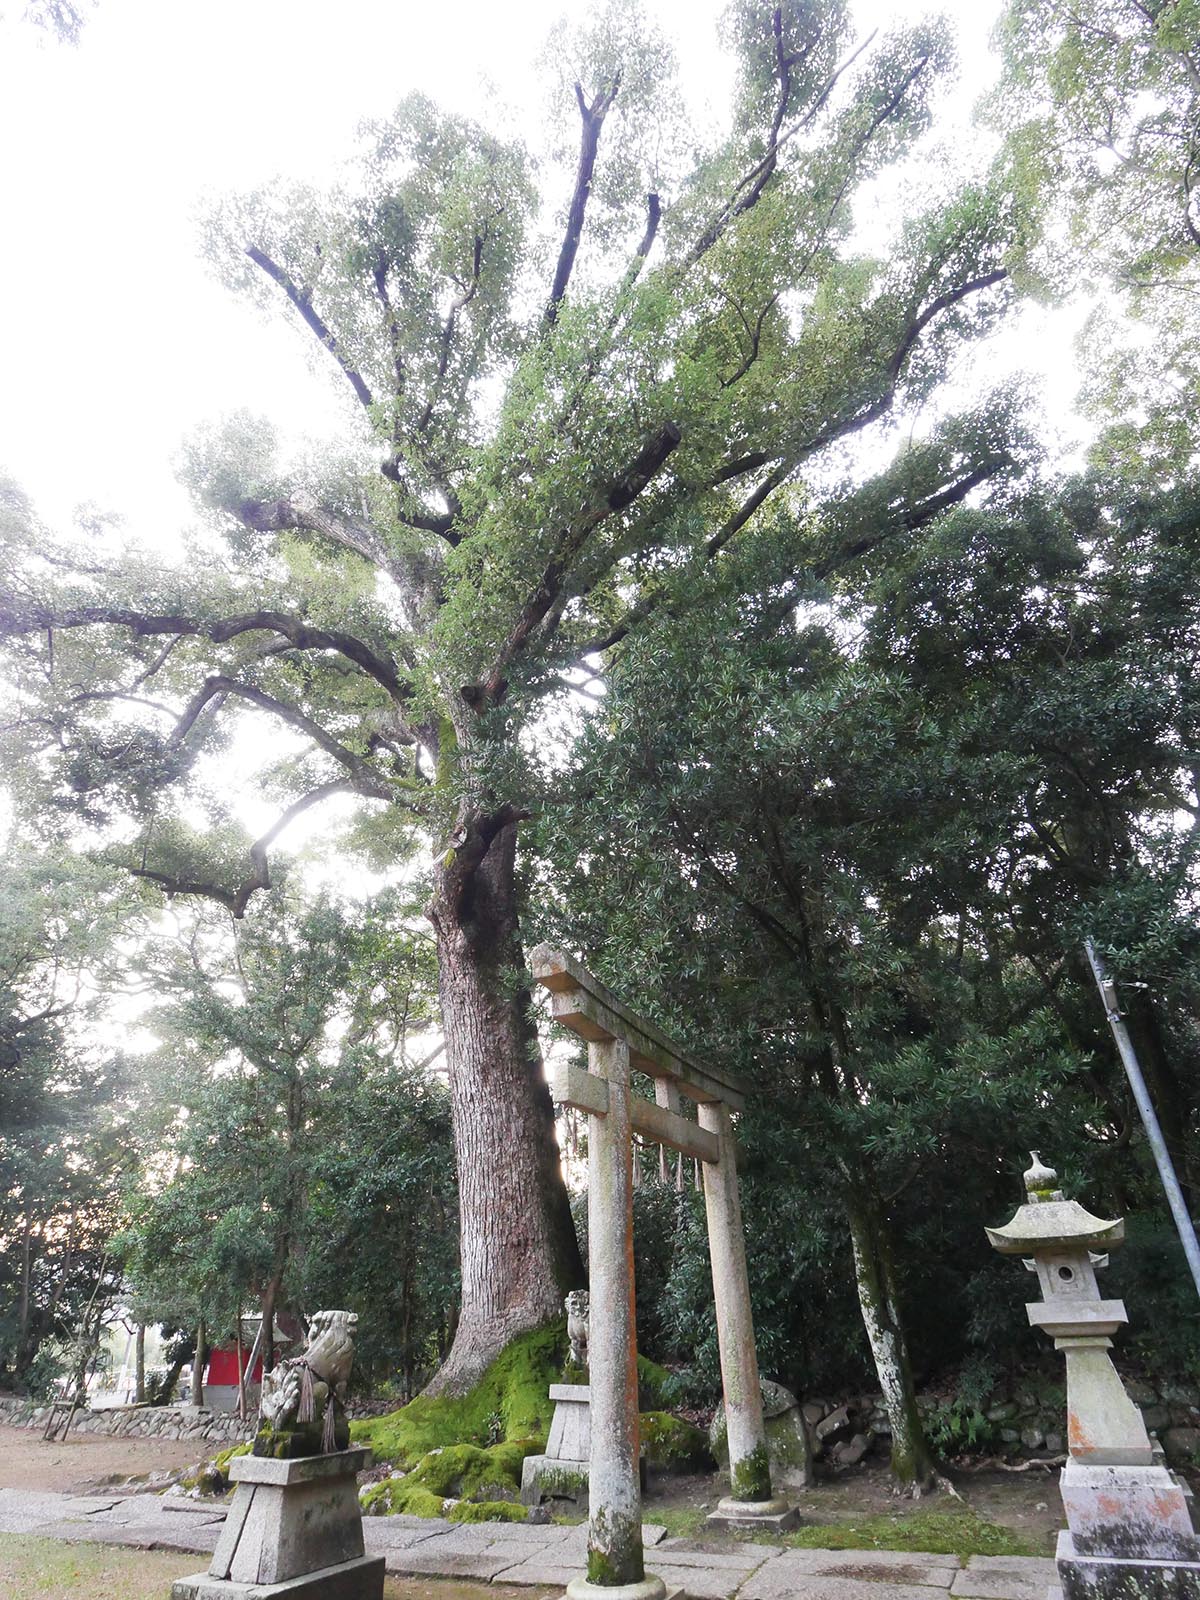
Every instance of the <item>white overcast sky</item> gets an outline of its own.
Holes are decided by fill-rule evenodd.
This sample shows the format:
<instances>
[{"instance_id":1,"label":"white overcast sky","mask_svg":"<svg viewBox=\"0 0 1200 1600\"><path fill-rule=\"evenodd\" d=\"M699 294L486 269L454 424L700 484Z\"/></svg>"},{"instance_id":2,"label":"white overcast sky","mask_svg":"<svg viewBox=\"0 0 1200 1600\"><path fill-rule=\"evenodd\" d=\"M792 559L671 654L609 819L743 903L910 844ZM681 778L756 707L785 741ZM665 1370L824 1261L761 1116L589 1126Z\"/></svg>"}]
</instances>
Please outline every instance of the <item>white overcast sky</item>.
<instances>
[{"instance_id":1,"label":"white overcast sky","mask_svg":"<svg viewBox=\"0 0 1200 1600\"><path fill-rule=\"evenodd\" d=\"M49 42L18 19L21 0L13 0L0 24L0 135L4 152L0 208L9 236L0 260L0 301L5 321L0 389L0 469L23 485L48 522L60 523L83 501L125 516L141 537L166 536L191 516L171 466L181 442L198 423L240 407L268 415L286 430L322 434L337 418L333 389L312 376L302 337L281 319L271 326L216 284L199 258L197 216L211 197L283 175L320 181L351 152L359 121L387 115L401 95L417 87L457 110L479 110L485 81L514 107L540 109L532 65L554 20L588 14L580 0L461 0L449 7L392 0L98 0L76 49ZM696 111L724 96L714 25L723 0L646 0L679 50L688 98ZM964 69L954 108L958 119L995 72L986 47L999 0L949 0ZM1049 375L1051 411L1065 412L1074 387L1064 321L1035 317L1004 337ZM862 29L921 16L931 9L919 0L857 0Z\"/></svg>"}]
</instances>

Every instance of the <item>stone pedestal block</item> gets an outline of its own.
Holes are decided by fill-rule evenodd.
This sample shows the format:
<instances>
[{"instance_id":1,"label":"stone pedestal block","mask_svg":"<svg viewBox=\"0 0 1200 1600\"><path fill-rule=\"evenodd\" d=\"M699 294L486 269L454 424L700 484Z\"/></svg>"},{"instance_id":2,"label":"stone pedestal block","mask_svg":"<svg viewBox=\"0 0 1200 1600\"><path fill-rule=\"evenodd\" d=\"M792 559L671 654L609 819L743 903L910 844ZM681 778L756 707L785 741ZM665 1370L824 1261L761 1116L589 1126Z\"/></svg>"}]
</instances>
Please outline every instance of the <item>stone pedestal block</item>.
<instances>
[{"instance_id":1,"label":"stone pedestal block","mask_svg":"<svg viewBox=\"0 0 1200 1600\"><path fill-rule=\"evenodd\" d=\"M177 1580L172 1589L172 1600L275 1600L382 1600L384 1558L366 1556L355 1476L371 1460L368 1449L355 1449L331 1454L280 1460L266 1457L246 1456L232 1458L229 1473L237 1488L208 1572Z\"/></svg>"},{"instance_id":2,"label":"stone pedestal block","mask_svg":"<svg viewBox=\"0 0 1200 1600\"><path fill-rule=\"evenodd\" d=\"M1195 1600L1200 1593L1200 1562L1143 1559L1083 1554L1077 1550L1070 1532L1059 1533L1056 1556L1063 1600Z\"/></svg>"},{"instance_id":3,"label":"stone pedestal block","mask_svg":"<svg viewBox=\"0 0 1200 1600\"><path fill-rule=\"evenodd\" d=\"M521 1501L528 1506L537 1506L545 1500L562 1499L586 1508L588 1501L588 1462L551 1457L547 1454L527 1457L522 1464Z\"/></svg>"},{"instance_id":4,"label":"stone pedestal block","mask_svg":"<svg viewBox=\"0 0 1200 1600\"><path fill-rule=\"evenodd\" d=\"M686 1600L685 1590L677 1585L667 1585L662 1578L651 1574L639 1581L612 1586L604 1586L593 1583L584 1578L573 1579L567 1586L565 1600Z\"/></svg>"},{"instance_id":5,"label":"stone pedestal block","mask_svg":"<svg viewBox=\"0 0 1200 1600\"><path fill-rule=\"evenodd\" d=\"M716 1509L706 1517L706 1525L715 1528L738 1528L761 1532L785 1532L798 1525L800 1519L797 1509L780 1497L759 1501L744 1501L731 1498L722 1498Z\"/></svg>"},{"instance_id":6,"label":"stone pedestal block","mask_svg":"<svg viewBox=\"0 0 1200 1600\"><path fill-rule=\"evenodd\" d=\"M1085 1465L1073 1459L1063 1467L1060 1486L1066 1516L1075 1551L1081 1555L1200 1562L1200 1541L1192 1527L1185 1490L1170 1471L1161 1466L1133 1467Z\"/></svg>"},{"instance_id":7,"label":"stone pedestal block","mask_svg":"<svg viewBox=\"0 0 1200 1600\"><path fill-rule=\"evenodd\" d=\"M556 1404L548 1439L546 1453L549 1458L586 1462L590 1455L591 1430L590 1425L590 1389L588 1385L564 1384L551 1384L548 1395Z\"/></svg>"},{"instance_id":8,"label":"stone pedestal block","mask_svg":"<svg viewBox=\"0 0 1200 1600\"><path fill-rule=\"evenodd\" d=\"M171 1588L172 1600L382 1600L385 1557L364 1557L271 1585L252 1585L213 1578L208 1574L197 1574L176 1581Z\"/></svg>"},{"instance_id":9,"label":"stone pedestal block","mask_svg":"<svg viewBox=\"0 0 1200 1600\"><path fill-rule=\"evenodd\" d=\"M545 1454L525 1458L522 1467L521 1501L531 1507L550 1499L564 1499L586 1508L589 1502L589 1469L591 1438L589 1385L553 1384L548 1390L555 1407ZM639 1460L639 1481L642 1492L646 1490L646 1463L643 1455Z\"/></svg>"}]
</instances>

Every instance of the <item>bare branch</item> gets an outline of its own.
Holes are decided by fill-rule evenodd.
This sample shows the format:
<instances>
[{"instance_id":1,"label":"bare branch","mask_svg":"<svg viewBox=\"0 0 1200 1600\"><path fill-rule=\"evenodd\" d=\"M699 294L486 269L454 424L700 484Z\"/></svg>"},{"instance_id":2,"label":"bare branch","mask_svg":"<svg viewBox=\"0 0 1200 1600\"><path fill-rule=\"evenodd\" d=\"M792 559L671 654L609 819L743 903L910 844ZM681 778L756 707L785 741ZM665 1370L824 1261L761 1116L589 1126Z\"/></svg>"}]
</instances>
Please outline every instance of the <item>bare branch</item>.
<instances>
[{"instance_id":1,"label":"bare branch","mask_svg":"<svg viewBox=\"0 0 1200 1600\"><path fill-rule=\"evenodd\" d=\"M312 305L310 292L299 287L287 272L256 246L247 246L245 253L268 276L283 289L289 300L325 349L333 356L364 408L371 408L374 403L373 396L361 375L347 358L335 336Z\"/></svg>"},{"instance_id":2,"label":"bare branch","mask_svg":"<svg viewBox=\"0 0 1200 1600\"><path fill-rule=\"evenodd\" d=\"M554 326L572 274L582 235L603 122L619 91L621 76L619 71L607 87L599 91L589 106L580 83L575 83L575 93L582 121L579 163L564 235L557 262L549 299L544 315L544 324L548 330Z\"/></svg>"},{"instance_id":3,"label":"bare branch","mask_svg":"<svg viewBox=\"0 0 1200 1600\"><path fill-rule=\"evenodd\" d=\"M380 778L364 758L345 747L312 718L295 706L286 703L258 688L221 674L209 676L184 710L172 735L172 744L182 744L207 706L215 700L219 705L227 695L235 695L268 712L312 739L315 744L352 775L356 790L365 795L390 802L397 798L393 788Z\"/></svg>"}]
</instances>

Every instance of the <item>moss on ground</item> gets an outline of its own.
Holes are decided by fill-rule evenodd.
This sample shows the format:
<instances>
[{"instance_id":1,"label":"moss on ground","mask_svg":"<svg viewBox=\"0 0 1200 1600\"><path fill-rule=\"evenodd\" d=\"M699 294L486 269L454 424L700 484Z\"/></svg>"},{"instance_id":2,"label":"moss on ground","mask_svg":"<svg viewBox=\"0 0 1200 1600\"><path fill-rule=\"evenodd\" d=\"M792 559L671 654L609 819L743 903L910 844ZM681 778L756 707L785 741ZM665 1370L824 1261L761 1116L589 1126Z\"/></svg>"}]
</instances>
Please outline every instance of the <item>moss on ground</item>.
<instances>
[{"instance_id":1,"label":"moss on ground","mask_svg":"<svg viewBox=\"0 0 1200 1600\"><path fill-rule=\"evenodd\" d=\"M668 1507L652 1503L644 1509L645 1520L665 1527L668 1537L690 1539L705 1535L708 1509L705 1505L694 1507Z\"/></svg>"},{"instance_id":2,"label":"moss on ground","mask_svg":"<svg viewBox=\"0 0 1200 1600\"><path fill-rule=\"evenodd\" d=\"M964 1558L973 1555L1045 1555L1044 1549L1010 1529L983 1520L967 1506L955 1509L915 1511L908 1514L884 1515L803 1528L785 1536L784 1543L793 1548L844 1549L868 1549L953 1554Z\"/></svg>"},{"instance_id":3,"label":"moss on ground","mask_svg":"<svg viewBox=\"0 0 1200 1600\"><path fill-rule=\"evenodd\" d=\"M429 1518L441 1517L444 1498L419 1485L413 1484L406 1478L394 1478L374 1484L363 1491L360 1498L364 1514L373 1515L405 1514Z\"/></svg>"},{"instance_id":4,"label":"moss on ground","mask_svg":"<svg viewBox=\"0 0 1200 1600\"><path fill-rule=\"evenodd\" d=\"M697 1427L664 1411L643 1412L640 1418L641 1439L648 1465L661 1470L680 1472L709 1468L714 1465L706 1435Z\"/></svg>"},{"instance_id":5,"label":"moss on ground","mask_svg":"<svg viewBox=\"0 0 1200 1600\"><path fill-rule=\"evenodd\" d=\"M524 1522L527 1518L527 1510L523 1505L502 1501L492 1501L476 1502L461 1500L448 1511L448 1520L461 1523L502 1522Z\"/></svg>"},{"instance_id":6,"label":"moss on ground","mask_svg":"<svg viewBox=\"0 0 1200 1600\"><path fill-rule=\"evenodd\" d=\"M464 1396L418 1397L408 1405L385 1416L354 1421L350 1429L353 1442L370 1446L376 1459L410 1470L435 1448L461 1444L485 1446L501 1441L545 1441L554 1407L547 1394L550 1384L557 1381L565 1352L565 1321L516 1338L487 1370L477 1385Z\"/></svg>"},{"instance_id":7,"label":"moss on ground","mask_svg":"<svg viewBox=\"0 0 1200 1600\"><path fill-rule=\"evenodd\" d=\"M465 1503L507 1503L519 1491L522 1464L526 1456L540 1450L540 1441L511 1441L485 1448L467 1444L449 1446L430 1452L404 1477L387 1479L366 1489L362 1497L363 1510L375 1515L401 1513L422 1516L441 1516L443 1500L451 1497ZM464 1512L455 1520L496 1520L492 1518L475 1518ZM524 1520L523 1510L520 1517L505 1520Z\"/></svg>"}]
</instances>

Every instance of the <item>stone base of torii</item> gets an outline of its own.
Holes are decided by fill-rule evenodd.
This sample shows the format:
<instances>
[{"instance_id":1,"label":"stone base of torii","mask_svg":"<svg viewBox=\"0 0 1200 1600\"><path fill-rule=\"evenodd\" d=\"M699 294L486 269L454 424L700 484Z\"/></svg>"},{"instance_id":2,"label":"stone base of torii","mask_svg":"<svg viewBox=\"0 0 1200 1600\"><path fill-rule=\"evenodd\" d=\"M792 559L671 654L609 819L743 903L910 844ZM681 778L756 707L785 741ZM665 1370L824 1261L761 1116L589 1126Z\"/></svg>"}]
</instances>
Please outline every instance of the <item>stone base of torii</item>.
<instances>
[{"instance_id":1,"label":"stone base of torii","mask_svg":"<svg viewBox=\"0 0 1200 1600\"><path fill-rule=\"evenodd\" d=\"M588 1114L589 1360L590 1395L589 1526L587 1575L568 1585L568 1600L665 1600L664 1581L645 1575L642 1536L632 1199L632 1137L634 1133L698 1159L702 1167L730 1460L731 1493L708 1520L718 1525L780 1529L795 1525L798 1514L772 1491L752 1318L731 1115L744 1106L744 1089L735 1079L689 1055L648 1022L633 1015L578 962L545 945L531 955L534 979L549 991L553 1018L588 1042L588 1068L560 1067L551 1077L552 1097ZM654 1078L655 1102L632 1094L633 1070ZM695 1122L681 1111L684 1098L696 1106Z\"/></svg>"}]
</instances>

